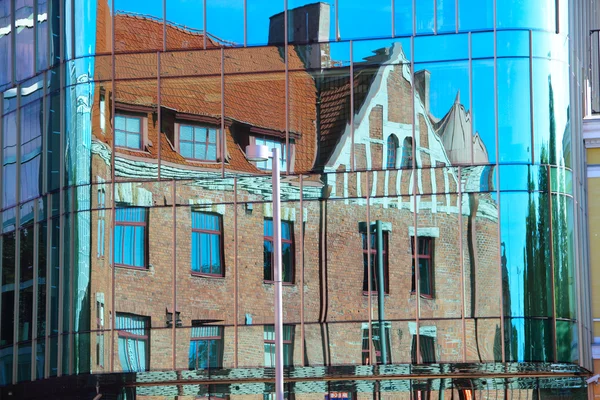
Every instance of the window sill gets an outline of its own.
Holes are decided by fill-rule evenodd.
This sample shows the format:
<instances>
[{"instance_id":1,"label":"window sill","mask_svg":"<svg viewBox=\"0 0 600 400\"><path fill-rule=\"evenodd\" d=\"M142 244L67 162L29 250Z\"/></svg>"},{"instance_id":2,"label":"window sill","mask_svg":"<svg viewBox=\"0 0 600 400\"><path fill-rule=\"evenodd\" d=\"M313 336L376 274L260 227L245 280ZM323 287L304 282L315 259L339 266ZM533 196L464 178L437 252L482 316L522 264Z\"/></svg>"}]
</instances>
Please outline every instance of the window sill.
<instances>
[{"instance_id":1,"label":"window sill","mask_svg":"<svg viewBox=\"0 0 600 400\"><path fill-rule=\"evenodd\" d=\"M113 263L114 267L118 268L134 270L141 271L147 271L151 270L149 268L145 266L141 267L134 266L121 264L114 264Z\"/></svg>"},{"instance_id":2,"label":"window sill","mask_svg":"<svg viewBox=\"0 0 600 400\"><path fill-rule=\"evenodd\" d=\"M426 299L432 300L433 298L433 296L432 295L424 294L420 294L420 297ZM416 292L412 291L411 292L410 294L414 296L415 294L416 296Z\"/></svg>"},{"instance_id":3,"label":"window sill","mask_svg":"<svg viewBox=\"0 0 600 400\"><path fill-rule=\"evenodd\" d=\"M275 281L265 280L263 280L263 284L267 285L271 285L276 283ZM285 286L293 286L296 284L293 282L282 282L282 285Z\"/></svg>"},{"instance_id":4,"label":"window sill","mask_svg":"<svg viewBox=\"0 0 600 400\"><path fill-rule=\"evenodd\" d=\"M376 296L378 295L378 291L370 291L371 296ZM362 294L364 295L362 296L368 296L369 294L369 292L364 290L363 290ZM386 296L389 296L389 292L384 292L385 297Z\"/></svg>"},{"instance_id":5,"label":"window sill","mask_svg":"<svg viewBox=\"0 0 600 400\"><path fill-rule=\"evenodd\" d=\"M192 164L196 164L200 165L205 164L213 164L218 165L216 164L221 164L221 161L217 159L218 160L205 160L190 158L188 158L182 155L186 161ZM180 155L182 154L180 153L179 153Z\"/></svg>"},{"instance_id":6,"label":"window sill","mask_svg":"<svg viewBox=\"0 0 600 400\"><path fill-rule=\"evenodd\" d=\"M204 278L215 279L224 279L225 277L224 275L218 274L208 274L199 272L191 271L191 276Z\"/></svg>"},{"instance_id":7,"label":"window sill","mask_svg":"<svg viewBox=\"0 0 600 400\"><path fill-rule=\"evenodd\" d=\"M131 148L123 146L119 146L115 145L115 149L118 150L125 150L146 155L151 155L151 154L148 150L133 148Z\"/></svg>"}]
</instances>

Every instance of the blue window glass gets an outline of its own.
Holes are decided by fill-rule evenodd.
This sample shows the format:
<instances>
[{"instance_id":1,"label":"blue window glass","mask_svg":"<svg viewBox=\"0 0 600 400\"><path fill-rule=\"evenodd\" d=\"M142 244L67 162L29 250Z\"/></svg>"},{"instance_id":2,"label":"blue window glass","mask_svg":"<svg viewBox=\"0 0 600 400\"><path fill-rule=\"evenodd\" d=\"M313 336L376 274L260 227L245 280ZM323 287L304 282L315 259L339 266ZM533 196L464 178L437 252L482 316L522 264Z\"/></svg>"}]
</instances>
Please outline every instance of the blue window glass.
<instances>
[{"instance_id":1,"label":"blue window glass","mask_svg":"<svg viewBox=\"0 0 600 400\"><path fill-rule=\"evenodd\" d=\"M293 283L294 256L293 235L293 226L291 222L286 221L282 221L281 226L282 248L282 281L285 283ZM264 281L273 281L275 277L274 272L273 223L272 219L266 219L264 225Z\"/></svg>"},{"instance_id":2,"label":"blue window glass","mask_svg":"<svg viewBox=\"0 0 600 400\"><path fill-rule=\"evenodd\" d=\"M223 328L220 326L200 326L192 328L189 352L189 369L221 368L223 359Z\"/></svg>"},{"instance_id":3,"label":"blue window glass","mask_svg":"<svg viewBox=\"0 0 600 400\"><path fill-rule=\"evenodd\" d=\"M286 145L285 141L276 140L276 139L255 138L255 145L262 145L267 146L270 150L276 147L279 148L280 163L280 167L281 171L286 171L287 157ZM272 159L268 158L266 161L256 162L256 168L263 170L272 170Z\"/></svg>"},{"instance_id":4,"label":"blue window glass","mask_svg":"<svg viewBox=\"0 0 600 400\"><path fill-rule=\"evenodd\" d=\"M144 268L146 264L145 257L147 214L147 208L132 207L130 208L120 208L116 209L116 218L114 240L114 264L129 266Z\"/></svg>"},{"instance_id":5,"label":"blue window glass","mask_svg":"<svg viewBox=\"0 0 600 400\"><path fill-rule=\"evenodd\" d=\"M202 212L192 212L192 250L191 259L192 271L204 274L222 276L224 271L223 264L223 250L221 234L222 234L222 218L220 215Z\"/></svg>"},{"instance_id":6,"label":"blue window glass","mask_svg":"<svg viewBox=\"0 0 600 400\"><path fill-rule=\"evenodd\" d=\"M141 149L142 147L141 129L142 123L142 119L143 118L123 115L115 115L115 145L119 147L124 147L134 149Z\"/></svg>"},{"instance_id":7,"label":"blue window glass","mask_svg":"<svg viewBox=\"0 0 600 400\"><path fill-rule=\"evenodd\" d=\"M181 155L187 158L205 161L217 161L217 129L209 127L186 125L180 125L179 130L179 146Z\"/></svg>"},{"instance_id":8,"label":"blue window glass","mask_svg":"<svg viewBox=\"0 0 600 400\"><path fill-rule=\"evenodd\" d=\"M273 324L268 326L264 326L264 357L265 367L275 367L275 334ZM284 366L291 366L293 365L294 325L283 325L283 352Z\"/></svg>"},{"instance_id":9,"label":"blue window glass","mask_svg":"<svg viewBox=\"0 0 600 400\"><path fill-rule=\"evenodd\" d=\"M150 319L147 317L130 314L116 313L116 328L118 331L118 350L121 367L124 372L138 372L148 370L149 364L148 350Z\"/></svg>"}]
</instances>

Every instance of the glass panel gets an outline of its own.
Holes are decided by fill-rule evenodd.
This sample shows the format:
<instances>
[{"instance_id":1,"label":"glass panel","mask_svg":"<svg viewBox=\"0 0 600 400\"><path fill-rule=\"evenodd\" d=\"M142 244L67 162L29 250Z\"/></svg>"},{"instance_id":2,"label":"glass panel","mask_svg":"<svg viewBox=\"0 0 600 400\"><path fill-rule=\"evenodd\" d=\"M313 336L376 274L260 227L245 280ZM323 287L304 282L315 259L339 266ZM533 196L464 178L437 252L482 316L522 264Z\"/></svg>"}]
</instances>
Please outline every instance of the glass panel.
<instances>
[{"instance_id":1,"label":"glass panel","mask_svg":"<svg viewBox=\"0 0 600 400\"><path fill-rule=\"evenodd\" d=\"M188 141L192 141L193 139L193 132L194 130L192 126L186 125L180 125L179 131L180 135L180 140Z\"/></svg>"},{"instance_id":2,"label":"glass panel","mask_svg":"<svg viewBox=\"0 0 600 400\"><path fill-rule=\"evenodd\" d=\"M338 12L340 36L342 40L351 39L358 39L382 37L388 37L392 36L391 21L392 23L391 5L390 0L377 0L369 2L340 2Z\"/></svg>"},{"instance_id":3,"label":"glass panel","mask_svg":"<svg viewBox=\"0 0 600 400\"><path fill-rule=\"evenodd\" d=\"M42 184L42 128L43 124L42 103L41 99L25 105L21 110L21 152L20 179L21 201L25 201L39 196L42 190L41 186Z\"/></svg>"},{"instance_id":4,"label":"glass panel","mask_svg":"<svg viewBox=\"0 0 600 400\"><path fill-rule=\"evenodd\" d=\"M571 140L568 110L569 104L568 85L565 81L567 70L564 63L542 59L533 59L533 95L535 106L534 124L536 131L534 147L536 163L571 166Z\"/></svg>"},{"instance_id":5,"label":"glass panel","mask_svg":"<svg viewBox=\"0 0 600 400\"><path fill-rule=\"evenodd\" d=\"M524 318L505 318L505 347L507 361L532 362L547 362L553 360L553 343L554 339L553 330L553 324L550 318L541 319L526 317ZM569 349L571 345L569 342Z\"/></svg>"},{"instance_id":6,"label":"glass panel","mask_svg":"<svg viewBox=\"0 0 600 400\"><path fill-rule=\"evenodd\" d=\"M247 45L263 45L269 43L283 43L283 13L285 6L284 0L247 0L246 4L247 22ZM269 17L281 14L277 23L278 29L273 28L274 32L270 31ZM288 8L294 8L299 5L307 2L304 0L297 4L292 4L288 3Z\"/></svg>"},{"instance_id":7,"label":"glass panel","mask_svg":"<svg viewBox=\"0 0 600 400\"><path fill-rule=\"evenodd\" d=\"M15 282L15 263L16 247L15 233L9 233L1 236L2 244L2 287L7 289L2 291L2 298L0 314L0 318L2 322L0 334L0 379L4 385L12 383L12 358L13 352L12 348L14 336L13 330L15 322L14 310Z\"/></svg>"},{"instance_id":8,"label":"glass panel","mask_svg":"<svg viewBox=\"0 0 600 400\"><path fill-rule=\"evenodd\" d=\"M142 2L132 2L125 0L114 0L114 7L117 13L113 17L114 23L115 52L125 52L140 51L159 50L163 50L163 4L162 0L150 0Z\"/></svg>"},{"instance_id":9,"label":"glass panel","mask_svg":"<svg viewBox=\"0 0 600 400\"><path fill-rule=\"evenodd\" d=\"M3 139L2 144L3 148L2 183L2 191L3 195L2 204L3 208L8 208L16 204L16 169L17 145L16 140L17 136L16 127L16 112L6 114L2 117L3 129Z\"/></svg>"},{"instance_id":10,"label":"glass panel","mask_svg":"<svg viewBox=\"0 0 600 400\"><path fill-rule=\"evenodd\" d=\"M466 361L479 363L482 362L500 362L502 359L502 340L501 321L497 318L468 318L465 320L466 336ZM509 330L505 328L505 341L509 341ZM508 344L506 344L506 356L508 362L509 356ZM514 339L522 341L522 337ZM507 320L505 318L505 325Z\"/></svg>"},{"instance_id":11,"label":"glass panel","mask_svg":"<svg viewBox=\"0 0 600 400\"><path fill-rule=\"evenodd\" d=\"M437 33L450 32L454 32L456 29L456 23L457 25L456 17L457 13L455 7L458 7L459 2L455 0L437 0L436 2L437 10L436 8L437 20Z\"/></svg>"},{"instance_id":12,"label":"glass panel","mask_svg":"<svg viewBox=\"0 0 600 400\"><path fill-rule=\"evenodd\" d=\"M509 0L497 4L497 24L499 28L535 28L545 30L555 30L555 3L544 0Z\"/></svg>"},{"instance_id":13,"label":"glass panel","mask_svg":"<svg viewBox=\"0 0 600 400\"><path fill-rule=\"evenodd\" d=\"M458 2L459 6L459 29L461 32L479 30L488 30L493 28L494 21L493 0L461 0Z\"/></svg>"},{"instance_id":14,"label":"glass panel","mask_svg":"<svg viewBox=\"0 0 600 400\"><path fill-rule=\"evenodd\" d=\"M435 13L433 0L424 0L422 1L414 2L415 6L416 20L416 34L429 34L434 32L434 13Z\"/></svg>"},{"instance_id":15,"label":"glass panel","mask_svg":"<svg viewBox=\"0 0 600 400\"><path fill-rule=\"evenodd\" d=\"M552 316L552 300L549 291L539 291L540 286L545 287L551 287L551 272L547 267L550 263L549 215L547 193L501 193L501 203L502 261L504 288L504 315L533 317Z\"/></svg>"},{"instance_id":16,"label":"glass panel","mask_svg":"<svg viewBox=\"0 0 600 400\"><path fill-rule=\"evenodd\" d=\"M557 357L559 362L577 362L579 359L579 350L578 339L577 324L570 321L556 321L557 341Z\"/></svg>"},{"instance_id":17,"label":"glass panel","mask_svg":"<svg viewBox=\"0 0 600 400\"><path fill-rule=\"evenodd\" d=\"M204 1L195 1L191 2L184 0L174 0L166 3L167 23L167 49L204 48L205 33L204 20ZM209 34L206 38L207 47L213 47L213 35L217 34L210 29Z\"/></svg>"},{"instance_id":18,"label":"glass panel","mask_svg":"<svg viewBox=\"0 0 600 400\"><path fill-rule=\"evenodd\" d=\"M498 70L498 115L499 163L508 162L514 163L525 162L531 162L531 156L532 142L531 138L530 95L528 90L522 90L529 87L529 60L525 58L515 58L511 59L501 59L497 60ZM516 125L515 121L520 121Z\"/></svg>"},{"instance_id":19,"label":"glass panel","mask_svg":"<svg viewBox=\"0 0 600 400\"><path fill-rule=\"evenodd\" d=\"M235 45L241 46L244 42L244 30L245 26L244 15L244 0L236 0L225 2L217 0L206 0L206 22L207 26L206 30L209 34L208 38L212 41L206 44L208 48L211 42L218 44L223 43L228 46ZM196 26L200 23L200 19L196 18Z\"/></svg>"},{"instance_id":20,"label":"glass panel","mask_svg":"<svg viewBox=\"0 0 600 400\"><path fill-rule=\"evenodd\" d=\"M33 226L30 225L20 230L20 279L19 302L19 323L17 335L17 341L29 341L32 339L33 317L33 286L34 240ZM31 348L29 348L29 355L31 355Z\"/></svg>"},{"instance_id":21,"label":"glass panel","mask_svg":"<svg viewBox=\"0 0 600 400\"><path fill-rule=\"evenodd\" d=\"M395 36L411 36L413 33L413 0L393 0L395 3Z\"/></svg>"},{"instance_id":22,"label":"glass panel","mask_svg":"<svg viewBox=\"0 0 600 400\"><path fill-rule=\"evenodd\" d=\"M12 48L12 34L3 34L0 38L0 90L3 89L3 86L9 84L12 80L12 68L13 62L12 57L13 53ZM0 5L0 28L5 29L11 29L11 1L3 1Z\"/></svg>"},{"instance_id":23,"label":"glass panel","mask_svg":"<svg viewBox=\"0 0 600 400\"><path fill-rule=\"evenodd\" d=\"M46 327L47 323L46 318L46 296L48 284L47 267L47 247L48 243L47 232L47 222L45 221L38 224L38 291L33 295L37 296L38 305L37 316L37 328L37 338L43 338L46 334Z\"/></svg>"},{"instance_id":24,"label":"glass panel","mask_svg":"<svg viewBox=\"0 0 600 400\"><path fill-rule=\"evenodd\" d=\"M17 81L21 81L33 75L35 70L35 64L34 33L33 8L34 0L15 0L15 31L16 35L15 44L16 45L15 52L16 60L15 64L19 67L15 69Z\"/></svg>"},{"instance_id":25,"label":"glass panel","mask_svg":"<svg viewBox=\"0 0 600 400\"><path fill-rule=\"evenodd\" d=\"M469 94L469 64L466 60L440 63L427 63L415 65L416 72L415 77L416 106L417 110L423 106L424 112L417 115L418 123L416 131L419 146L430 150L430 154L420 154L421 161L419 165L428 166L437 166L440 162L445 165L470 164L476 149L478 158L482 158L481 153L486 153L486 147L474 134L472 129ZM443 149L439 148L434 135L434 131L442 138ZM444 149L448 157L443 157ZM440 121L435 123L436 118Z\"/></svg>"},{"instance_id":26,"label":"glass panel","mask_svg":"<svg viewBox=\"0 0 600 400\"><path fill-rule=\"evenodd\" d=\"M496 160L496 148L495 117L494 102L489 100L494 96L495 91L494 86L494 65L492 61L486 60L474 60L472 63L473 111L473 132L475 132L474 145L473 164L483 164L494 163Z\"/></svg>"},{"instance_id":27,"label":"glass panel","mask_svg":"<svg viewBox=\"0 0 600 400\"><path fill-rule=\"evenodd\" d=\"M556 317L574 319L577 317L577 305L575 283L575 262L574 231L573 198L561 195L552 195L552 214L553 250L556 308Z\"/></svg>"}]
</instances>

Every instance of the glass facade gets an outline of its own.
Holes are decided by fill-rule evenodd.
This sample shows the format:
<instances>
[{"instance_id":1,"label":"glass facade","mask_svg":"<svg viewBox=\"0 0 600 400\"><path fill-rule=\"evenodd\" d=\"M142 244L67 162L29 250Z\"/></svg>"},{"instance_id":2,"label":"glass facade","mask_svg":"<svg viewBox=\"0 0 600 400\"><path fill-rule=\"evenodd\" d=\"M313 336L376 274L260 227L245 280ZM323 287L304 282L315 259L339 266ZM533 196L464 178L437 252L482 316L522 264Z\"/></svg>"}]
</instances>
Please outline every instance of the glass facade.
<instances>
[{"instance_id":1,"label":"glass facade","mask_svg":"<svg viewBox=\"0 0 600 400\"><path fill-rule=\"evenodd\" d=\"M586 233L581 129L588 64L587 35L593 17L591 1L393 0L362 1L156 0L0 0L0 280L0 397L10 392L20 398L72 398L167 399L208 398L273 399L273 161L281 166L284 347L287 399L397 399L586 398L585 375L591 368L589 315L585 312ZM249 162L243 152L250 143L279 148L280 160Z\"/></svg>"}]
</instances>

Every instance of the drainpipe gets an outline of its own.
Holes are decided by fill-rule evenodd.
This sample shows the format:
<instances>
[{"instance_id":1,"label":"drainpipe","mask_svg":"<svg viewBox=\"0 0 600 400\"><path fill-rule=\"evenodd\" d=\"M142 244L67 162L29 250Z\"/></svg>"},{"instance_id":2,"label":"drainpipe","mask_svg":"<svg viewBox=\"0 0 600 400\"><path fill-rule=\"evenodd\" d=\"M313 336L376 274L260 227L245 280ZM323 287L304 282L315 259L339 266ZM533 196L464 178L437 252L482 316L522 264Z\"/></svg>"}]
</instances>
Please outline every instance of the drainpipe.
<instances>
[{"instance_id":1,"label":"drainpipe","mask_svg":"<svg viewBox=\"0 0 600 400\"><path fill-rule=\"evenodd\" d=\"M376 229L377 239L376 243L377 249L377 272L378 294L378 313L379 327L381 351L381 356L382 364L387 364L387 340L385 324L384 325L385 318L384 301L385 295L384 272L384 262L383 251L384 249L382 224L380 220L376 220Z\"/></svg>"}]
</instances>

